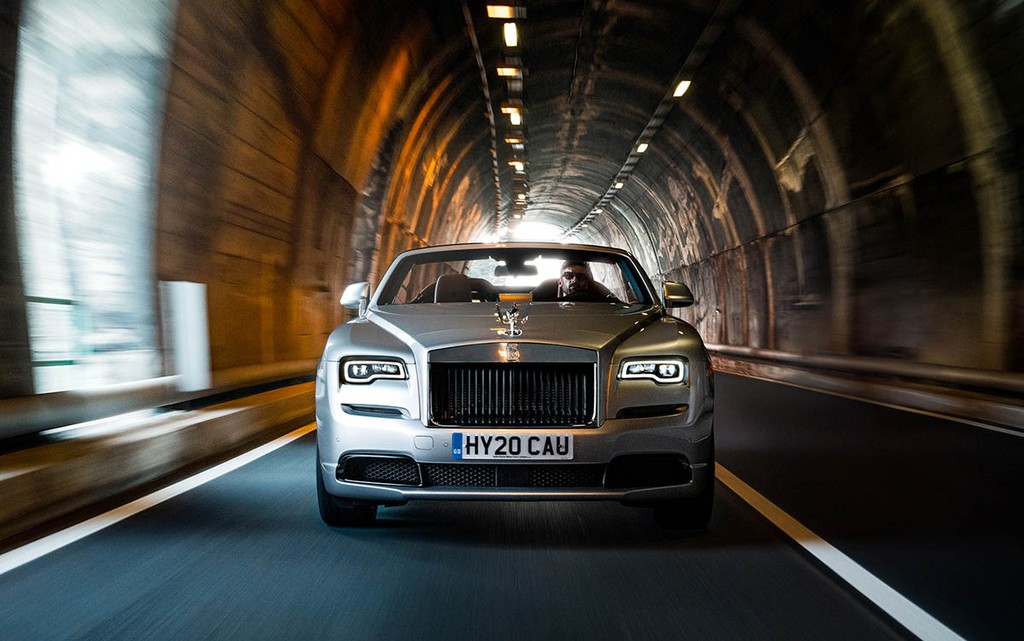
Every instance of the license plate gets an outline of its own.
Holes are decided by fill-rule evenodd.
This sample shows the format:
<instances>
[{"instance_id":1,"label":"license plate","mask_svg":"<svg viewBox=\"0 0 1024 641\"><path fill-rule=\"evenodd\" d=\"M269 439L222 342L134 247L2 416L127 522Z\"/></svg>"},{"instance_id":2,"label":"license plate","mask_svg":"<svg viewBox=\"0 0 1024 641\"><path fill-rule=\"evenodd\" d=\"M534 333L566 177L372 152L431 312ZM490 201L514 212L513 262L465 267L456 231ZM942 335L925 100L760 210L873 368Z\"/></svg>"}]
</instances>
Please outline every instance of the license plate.
<instances>
[{"instance_id":1,"label":"license plate","mask_svg":"<svg viewBox=\"0 0 1024 641\"><path fill-rule=\"evenodd\" d=\"M482 434L457 432L452 434L452 459L459 460L528 459L533 460L571 460L573 456L573 434Z\"/></svg>"}]
</instances>

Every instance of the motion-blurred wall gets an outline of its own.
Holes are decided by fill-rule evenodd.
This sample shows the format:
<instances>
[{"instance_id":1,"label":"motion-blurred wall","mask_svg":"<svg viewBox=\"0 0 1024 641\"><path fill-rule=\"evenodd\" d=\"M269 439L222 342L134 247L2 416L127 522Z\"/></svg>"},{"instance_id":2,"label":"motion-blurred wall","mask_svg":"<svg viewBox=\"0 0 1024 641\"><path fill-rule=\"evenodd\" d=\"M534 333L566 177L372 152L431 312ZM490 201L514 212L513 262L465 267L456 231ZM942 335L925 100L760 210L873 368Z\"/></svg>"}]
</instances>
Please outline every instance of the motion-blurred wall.
<instances>
[{"instance_id":1,"label":"motion-blurred wall","mask_svg":"<svg viewBox=\"0 0 1024 641\"><path fill-rule=\"evenodd\" d=\"M27 321L20 263L18 256L13 187L13 114L20 0L5 0L0 6L0 98L0 398L27 395L33 392Z\"/></svg>"}]
</instances>

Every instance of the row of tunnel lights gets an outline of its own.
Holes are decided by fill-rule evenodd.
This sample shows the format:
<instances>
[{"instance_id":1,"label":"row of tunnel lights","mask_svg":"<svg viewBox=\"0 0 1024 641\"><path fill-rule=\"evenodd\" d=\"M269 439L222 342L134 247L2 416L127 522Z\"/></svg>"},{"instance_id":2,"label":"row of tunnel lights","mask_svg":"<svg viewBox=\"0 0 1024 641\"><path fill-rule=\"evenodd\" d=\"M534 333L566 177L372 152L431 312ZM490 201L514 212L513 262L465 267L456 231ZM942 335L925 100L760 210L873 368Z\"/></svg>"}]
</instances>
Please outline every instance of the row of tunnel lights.
<instances>
[{"instance_id":1,"label":"row of tunnel lights","mask_svg":"<svg viewBox=\"0 0 1024 641\"><path fill-rule=\"evenodd\" d=\"M623 187L631 174L640 157L649 149L650 141L658 132L664 120L664 115L671 107L671 101L682 97L691 86L691 81L687 79L682 79L677 81L670 95L663 99L661 104L648 124L644 129L642 134L613 180L611 185L602 196L578 222L562 233L561 238L566 239L573 237L588 226L590 222L603 213L605 209Z\"/></svg>"},{"instance_id":2,"label":"row of tunnel lights","mask_svg":"<svg viewBox=\"0 0 1024 641\"><path fill-rule=\"evenodd\" d=\"M509 100L502 104L501 113L507 115L512 128L504 140L512 148L512 159L508 162L514 171L512 217L517 220L522 218L529 201L525 154L526 139L522 132L524 113L522 97L522 86L524 71L520 60L506 54L504 63L496 68L497 77L508 79ZM649 141L658 129L648 126L624 165L617 174L611 186L586 216L573 227L565 232L564 236L571 236L587 226L592 219L603 212L603 207L607 205L619 190L623 188L638 158L649 149ZM527 18L525 7L487 4L486 9L488 18L507 21L502 24L503 38L507 51L516 51L520 45L519 31L515 20ZM672 92L672 98L681 98L690 87L691 81L686 78L678 81ZM511 97L518 92L519 98Z\"/></svg>"},{"instance_id":3,"label":"row of tunnel lights","mask_svg":"<svg viewBox=\"0 0 1024 641\"><path fill-rule=\"evenodd\" d=\"M520 50L520 36L516 20L526 19L526 11L524 7L507 5L497 5L487 4L486 8L488 18L504 21L502 27L502 34L505 47L505 59L496 69L497 77L507 80L507 100L499 107L502 114L508 116L509 129L504 138L505 143L510 145L511 159L507 162L513 171L513 200L511 208L511 216L515 221L522 218L529 203L529 188L526 157L526 138L523 132L525 107L522 96L524 70L521 59L513 54Z\"/></svg>"}]
</instances>

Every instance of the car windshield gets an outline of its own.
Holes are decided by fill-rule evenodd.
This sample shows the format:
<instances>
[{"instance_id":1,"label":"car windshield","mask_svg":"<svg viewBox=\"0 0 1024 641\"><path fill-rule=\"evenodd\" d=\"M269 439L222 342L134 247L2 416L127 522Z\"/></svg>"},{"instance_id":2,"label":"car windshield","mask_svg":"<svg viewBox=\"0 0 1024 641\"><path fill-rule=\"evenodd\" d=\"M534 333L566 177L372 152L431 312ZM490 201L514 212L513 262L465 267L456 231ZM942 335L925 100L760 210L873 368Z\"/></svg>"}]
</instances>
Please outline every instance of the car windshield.
<instances>
[{"instance_id":1,"label":"car windshield","mask_svg":"<svg viewBox=\"0 0 1024 641\"><path fill-rule=\"evenodd\" d=\"M402 258L381 288L378 305L460 302L495 302L501 300L562 301L637 304L651 305L651 298L645 276L627 256L595 250L500 248L461 248L443 251L410 254Z\"/></svg>"}]
</instances>

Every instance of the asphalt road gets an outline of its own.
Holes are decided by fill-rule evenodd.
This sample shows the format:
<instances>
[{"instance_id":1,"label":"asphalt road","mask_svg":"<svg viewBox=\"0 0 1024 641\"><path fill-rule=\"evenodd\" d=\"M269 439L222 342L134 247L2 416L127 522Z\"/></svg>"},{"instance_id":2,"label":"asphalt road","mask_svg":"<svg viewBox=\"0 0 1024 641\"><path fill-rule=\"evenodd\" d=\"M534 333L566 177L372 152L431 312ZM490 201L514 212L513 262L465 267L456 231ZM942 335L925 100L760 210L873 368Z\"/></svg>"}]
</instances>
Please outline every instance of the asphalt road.
<instances>
[{"instance_id":1,"label":"asphalt road","mask_svg":"<svg viewBox=\"0 0 1024 641\"><path fill-rule=\"evenodd\" d=\"M700 535L683 535L659 529L649 511L602 503L506 503L434 502L383 509L374 528L330 529L320 522L315 508L313 437L308 435L252 463L0 577L0 639L730 639L896 639L912 637L800 549L739 498L719 484L711 529ZM794 419L756 412L757 401L790 412L793 399L808 406L814 420L822 417L806 392L721 376L717 414L720 462L788 510L813 522L884 573L892 555L918 546L902 537L902 519L855 527L845 526L821 486L806 492L774 463L774 446L756 443L779 438L797 451L812 441L765 436L765 421ZM925 538L925 552L945 552L949 537ZM838 406L830 399L831 417L864 411ZM899 584L908 574L898 562L891 575ZM818 465L830 471L835 465L824 452ZM959 609L974 613L966 593ZM920 527L905 534L920 537Z\"/></svg>"},{"instance_id":2,"label":"asphalt road","mask_svg":"<svg viewBox=\"0 0 1024 641\"><path fill-rule=\"evenodd\" d=\"M961 423L742 377L717 376L716 419L716 459L802 523L960 635L973 641L999 641L1024 638L1024 607L1020 588L1024 569L1024 438Z\"/></svg>"}]
</instances>

